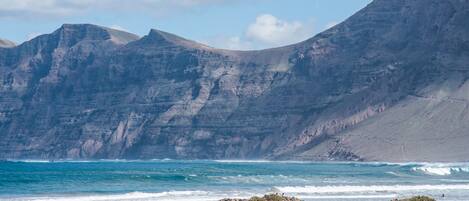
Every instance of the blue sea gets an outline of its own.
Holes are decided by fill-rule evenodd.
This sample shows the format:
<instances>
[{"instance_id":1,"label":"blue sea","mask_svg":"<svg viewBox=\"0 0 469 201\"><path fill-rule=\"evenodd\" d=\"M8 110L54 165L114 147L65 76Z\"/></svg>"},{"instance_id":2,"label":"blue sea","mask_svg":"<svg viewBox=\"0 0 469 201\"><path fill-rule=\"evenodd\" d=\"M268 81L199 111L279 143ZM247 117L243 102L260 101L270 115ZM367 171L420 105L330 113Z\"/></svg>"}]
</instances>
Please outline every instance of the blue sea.
<instances>
[{"instance_id":1,"label":"blue sea","mask_svg":"<svg viewBox=\"0 0 469 201\"><path fill-rule=\"evenodd\" d=\"M452 164L420 163L395 164L391 163L344 163L245 161L190 161L168 160L135 161L115 160L104 160L100 161L0 161L0 200L11 200L15 201L26 200L42 201L67 200L77 201L144 200L173 201L201 201L218 200L224 198L243 198L270 193L278 193L314 201L347 201L370 200L383 201L415 195L429 195L441 200L469 200L469 163L456 163Z\"/></svg>"}]
</instances>

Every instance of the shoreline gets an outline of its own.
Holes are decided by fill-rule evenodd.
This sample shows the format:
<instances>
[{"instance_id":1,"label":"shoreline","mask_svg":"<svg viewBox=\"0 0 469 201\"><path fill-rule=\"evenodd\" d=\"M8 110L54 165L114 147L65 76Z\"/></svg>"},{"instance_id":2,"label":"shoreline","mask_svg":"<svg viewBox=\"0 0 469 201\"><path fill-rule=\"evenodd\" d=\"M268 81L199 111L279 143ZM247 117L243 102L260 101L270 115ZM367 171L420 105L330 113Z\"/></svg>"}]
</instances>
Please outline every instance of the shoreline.
<instances>
[{"instance_id":1,"label":"shoreline","mask_svg":"<svg viewBox=\"0 0 469 201\"><path fill-rule=\"evenodd\" d=\"M225 198L218 201L304 201L300 199L299 198L287 196L283 194L279 195L281 194L275 193L277 194L267 194L262 197L254 196L250 198L246 199L234 198ZM401 198L391 199L391 201L436 201L435 199L427 196L412 196L414 197L405 198Z\"/></svg>"},{"instance_id":2,"label":"shoreline","mask_svg":"<svg viewBox=\"0 0 469 201\"><path fill-rule=\"evenodd\" d=\"M240 198L247 199L254 195L261 196L272 192L310 201L344 200L351 201L385 201L417 195L426 195L438 198L443 194L447 195L446 199L464 201L469 195L469 164L458 167L440 167L440 165L424 166L404 166L384 164L356 163L303 163L299 164L285 163L245 163L245 161L192 161L160 160L148 162L121 161L115 162L101 161L90 163L84 162L56 162L48 163L33 161L25 162L5 162L0 164L0 174L9 176L0 181L0 200L12 197L11 201L28 200L106 201L115 200L147 200L170 201L208 200L215 201L225 198Z\"/></svg>"},{"instance_id":3,"label":"shoreline","mask_svg":"<svg viewBox=\"0 0 469 201\"><path fill-rule=\"evenodd\" d=\"M327 160L323 161L295 160L258 160L254 159L254 160L220 159L170 159L172 158L154 159L18 159L9 158L5 159L0 159L0 162L14 162L37 163L49 163L74 162L78 163L80 162L84 163L91 162L89 163L96 162L160 162L169 161L182 162L186 161L191 162L207 162L230 163L275 163L298 164L314 164L318 163L325 164L365 164L388 165L421 165L432 164L455 165L469 165L469 161L455 161L451 162L429 161L407 161L403 162L381 161L335 161Z\"/></svg>"}]
</instances>

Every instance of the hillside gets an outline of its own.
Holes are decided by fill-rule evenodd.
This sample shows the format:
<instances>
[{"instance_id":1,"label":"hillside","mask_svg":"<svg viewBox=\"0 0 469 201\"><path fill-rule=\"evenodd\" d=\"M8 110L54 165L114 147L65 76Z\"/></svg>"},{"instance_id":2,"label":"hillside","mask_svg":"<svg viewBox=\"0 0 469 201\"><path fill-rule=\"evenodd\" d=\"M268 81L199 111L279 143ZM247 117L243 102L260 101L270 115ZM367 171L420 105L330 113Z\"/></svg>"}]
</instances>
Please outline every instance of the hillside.
<instances>
[{"instance_id":1,"label":"hillside","mask_svg":"<svg viewBox=\"0 0 469 201\"><path fill-rule=\"evenodd\" d=\"M192 159L244 159L406 161L469 161L469 150L464 148L469 142L468 78L469 60L469 0L376 0L340 24L303 42L284 47L257 51L236 51L216 49L175 35L154 29L141 38L133 34L89 24L67 24L50 34L43 35L14 47L0 48L0 158L69 159L121 158L136 159L167 158Z\"/></svg>"}]
</instances>

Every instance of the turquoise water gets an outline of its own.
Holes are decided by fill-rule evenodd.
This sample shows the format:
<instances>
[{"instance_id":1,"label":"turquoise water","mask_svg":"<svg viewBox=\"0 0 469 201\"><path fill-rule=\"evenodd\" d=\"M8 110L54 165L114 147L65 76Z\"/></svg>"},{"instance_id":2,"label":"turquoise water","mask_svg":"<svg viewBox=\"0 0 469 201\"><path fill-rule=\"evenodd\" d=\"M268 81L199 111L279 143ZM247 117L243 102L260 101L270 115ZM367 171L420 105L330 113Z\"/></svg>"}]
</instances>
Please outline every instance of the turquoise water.
<instances>
[{"instance_id":1,"label":"turquoise water","mask_svg":"<svg viewBox=\"0 0 469 201\"><path fill-rule=\"evenodd\" d=\"M216 200L227 197L245 198L272 192L295 196L307 200L345 201L350 200L390 200L394 198L418 194L435 196L440 200L469 200L469 164L464 163L454 164L416 164L360 163L316 163L294 162L244 161L189 161L167 160L153 160L149 161L8 161L0 162L0 200L149 200Z\"/></svg>"}]
</instances>

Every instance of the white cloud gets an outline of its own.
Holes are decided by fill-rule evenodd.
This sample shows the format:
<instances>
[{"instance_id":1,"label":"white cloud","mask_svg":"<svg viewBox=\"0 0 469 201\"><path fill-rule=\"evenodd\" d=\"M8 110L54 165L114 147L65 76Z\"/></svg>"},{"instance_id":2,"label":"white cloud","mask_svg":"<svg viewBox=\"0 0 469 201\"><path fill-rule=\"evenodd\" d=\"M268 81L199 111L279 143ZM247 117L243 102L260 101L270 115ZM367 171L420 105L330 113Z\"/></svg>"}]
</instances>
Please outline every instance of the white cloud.
<instances>
[{"instance_id":1,"label":"white cloud","mask_svg":"<svg viewBox=\"0 0 469 201\"><path fill-rule=\"evenodd\" d=\"M180 9L187 9L198 6L210 4L218 4L228 2L235 2L235 0L155 0L0 0L0 17L22 17L26 18L37 17L51 17L76 15L93 9L117 11L134 11L137 9L140 11L159 15L162 14L168 14Z\"/></svg>"},{"instance_id":2,"label":"white cloud","mask_svg":"<svg viewBox=\"0 0 469 201\"><path fill-rule=\"evenodd\" d=\"M131 32L121 26L119 25L111 25L110 28L113 29L121 31L129 32Z\"/></svg>"},{"instance_id":3,"label":"white cloud","mask_svg":"<svg viewBox=\"0 0 469 201\"><path fill-rule=\"evenodd\" d=\"M213 3L217 3L226 2L226 0L179 0L177 1L173 0L169 0L171 1L166 1L177 5L186 6L193 6L202 4Z\"/></svg>"},{"instance_id":4,"label":"white cloud","mask_svg":"<svg viewBox=\"0 0 469 201\"><path fill-rule=\"evenodd\" d=\"M248 49L252 48L252 44L251 43L246 41L242 41L242 39L240 37L236 36L235 37L231 37L228 39L227 48L230 49L241 50Z\"/></svg>"},{"instance_id":5,"label":"white cloud","mask_svg":"<svg viewBox=\"0 0 469 201\"><path fill-rule=\"evenodd\" d=\"M39 1L35 0L0 0L0 17L23 17L42 16L61 15L65 15L74 11L76 8L69 6L59 5L63 4L56 0L43 0ZM63 1L68 3L68 0Z\"/></svg>"},{"instance_id":6,"label":"white cloud","mask_svg":"<svg viewBox=\"0 0 469 201\"><path fill-rule=\"evenodd\" d=\"M46 18L54 18L66 16L83 15L93 12L109 11L122 13L139 11L140 12L145 12L151 15L158 16L185 11L192 9L196 10L202 6L217 5L230 3L251 2L246 0L0 0L0 19L3 17L9 17L20 20L24 18L31 18L35 19ZM302 21L289 21L280 19L270 14L264 14L258 16L251 24L246 27L243 34L235 35L228 35L216 37L207 40L209 45L216 47L230 49L259 49L285 45L299 42L308 38L313 34L311 23ZM111 28L127 31L126 29L117 25L112 25Z\"/></svg>"},{"instance_id":7,"label":"white cloud","mask_svg":"<svg viewBox=\"0 0 469 201\"><path fill-rule=\"evenodd\" d=\"M312 22L307 22L293 21L291 22L283 20L269 14L264 14L257 16L254 22L248 25L243 35L224 37L222 36L212 37L201 42L206 43L214 47L226 49L242 50L263 49L293 44L305 40L313 35L313 29Z\"/></svg>"},{"instance_id":8,"label":"white cloud","mask_svg":"<svg viewBox=\"0 0 469 201\"><path fill-rule=\"evenodd\" d=\"M254 48L253 44L249 41L243 39L242 37L238 36L233 36L227 37L221 36L218 36L214 37L210 37L210 39L201 41L201 42L217 48L235 50L245 50L252 49Z\"/></svg>"},{"instance_id":9,"label":"white cloud","mask_svg":"<svg viewBox=\"0 0 469 201\"><path fill-rule=\"evenodd\" d=\"M267 45L274 45L272 46L290 44L304 40L311 36L312 32L312 26L305 25L304 23L298 21L294 21L290 22L279 19L272 15L268 14L258 15L255 22L250 25L249 26L246 32L246 37L251 40L257 41L263 43Z\"/></svg>"}]
</instances>

